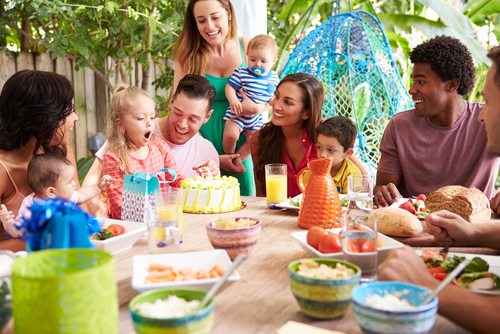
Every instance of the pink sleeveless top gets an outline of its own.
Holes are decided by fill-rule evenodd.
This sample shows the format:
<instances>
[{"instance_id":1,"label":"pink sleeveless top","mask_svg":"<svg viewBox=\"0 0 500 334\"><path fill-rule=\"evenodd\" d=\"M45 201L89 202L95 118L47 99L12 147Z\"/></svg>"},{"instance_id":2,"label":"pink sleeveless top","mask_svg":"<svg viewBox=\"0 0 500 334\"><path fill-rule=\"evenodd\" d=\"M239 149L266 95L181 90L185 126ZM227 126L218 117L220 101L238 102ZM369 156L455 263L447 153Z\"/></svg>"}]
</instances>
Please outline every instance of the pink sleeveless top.
<instances>
[{"instance_id":1,"label":"pink sleeveless top","mask_svg":"<svg viewBox=\"0 0 500 334\"><path fill-rule=\"evenodd\" d=\"M18 188L10 174L7 168L1 160L0 163L4 168L5 169L10 180L14 186L15 190L15 194L13 198L10 199L7 203L3 203L9 211L12 211L13 215L16 217L19 209L24 198L25 198L24 194L21 193ZM2 224L0 224L0 241L4 240L9 239L6 234Z\"/></svg>"}]
</instances>

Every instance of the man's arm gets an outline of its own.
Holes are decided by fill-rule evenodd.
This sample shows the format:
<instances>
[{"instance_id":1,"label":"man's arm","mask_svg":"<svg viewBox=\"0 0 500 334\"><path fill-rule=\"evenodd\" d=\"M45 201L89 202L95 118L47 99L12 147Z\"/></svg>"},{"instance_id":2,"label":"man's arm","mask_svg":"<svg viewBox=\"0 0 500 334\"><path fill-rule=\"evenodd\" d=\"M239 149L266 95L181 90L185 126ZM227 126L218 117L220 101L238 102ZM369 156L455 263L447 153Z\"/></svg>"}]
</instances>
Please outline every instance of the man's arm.
<instances>
[{"instance_id":1,"label":"man's arm","mask_svg":"<svg viewBox=\"0 0 500 334\"><path fill-rule=\"evenodd\" d=\"M490 200L490 204L491 210L493 210L496 214L500 215L500 192L498 192L495 196L495 197Z\"/></svg>"},{"instance_id":2,"label":"man's arm","mask_svg":"<svg viewBox=\"0 0 500 334\"><path fill-rule=\"evenodd\" d=\"M444 245L463 246L479 246L500 249L500 223L478 224L472 224L466 221L461 217L448 211L443 210L428 215L425 219L429 233L435 237L435 240Z\"/></svg>"},{"instance_id":3,"label":"man's arm","mask_svg":"<svg viewBox=\"0 0 500 334\"><path fill-rule=\"evenodd\" d=\"M379 207L385 207L390 205L402 197L397 188L400 183L402 179L402 175L388 174L377 171L376 186L374 190L374 200L375 204Z\"/></svg>"},{"instance_id":4,"label":"man's arm","mask_svg":"<svg viewBox=\"0 0 500 334\"><path fill-rule=\"evenodd\" d=\"M461 326L475 333L495 333L500 327L500 318L497 313L500 308L500 296L489 296L478 294L456 286L448 285L439 295L439 306L438 313ZM429 289L433 290L440 282L432 277L428 271L422 259L418 257L411 247L407 246L405 248L401 248L390 251L386 260L380 265L379 269L378 280L403 281L412 283L423 286Z\"/></svg>"}]
</instances>

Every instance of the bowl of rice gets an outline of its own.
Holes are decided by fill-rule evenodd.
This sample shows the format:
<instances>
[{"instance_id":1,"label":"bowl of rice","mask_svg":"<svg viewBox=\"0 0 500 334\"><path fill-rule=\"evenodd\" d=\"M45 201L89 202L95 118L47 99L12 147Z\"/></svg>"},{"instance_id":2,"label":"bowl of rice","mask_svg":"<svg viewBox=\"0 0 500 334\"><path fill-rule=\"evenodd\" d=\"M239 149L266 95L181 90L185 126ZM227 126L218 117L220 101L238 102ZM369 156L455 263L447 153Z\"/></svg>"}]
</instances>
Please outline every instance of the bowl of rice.
<instances>
[{"instance_id":1,"label":"bowl of rice","mask_svg":"<svg viewBox=\"0 0 500 334\"><path fill-rule=\"evenodd\" d=\"M434 297L428 304L420 305L429 295L431 291L423 287L414 284L402 282L371 282L371 283L360 285L352 290L352 307L355 319L365 333L396 334L405 334L428 333L433 327L438 306L438 298Z\"/></svg>"},{"instance_id":2,"label":"bowl of rice","mask_svg":"<svg viewBox=\"0 0 500 334\"><path fill-rule=\"evenodd\" d=\"M303 313L315 319L330 319L340 317L344 314L351 302L351 290L359 284L361 269L355 265L341 260L321 258L315 258L311 259L304 259L291 262L288 266L288 271L291 289Z\"/></svg>"},{"instance_id":3,"label":"bowl of rice","mask_svg":"<svg viewBox=\"0 0 500 334\"><path fill-rule=\"evenodd\" d=\"M141 334L161 332L164 331L171 334L202 334L210 332L214 319L215 301L214 297L203 309L196 311L201 299L206 295L207 291L201 289L189 288L164 288L148 291L140 294L134 298L129 304L129 308L133 321L136 333Z\"/></svg>"}]
</instances>

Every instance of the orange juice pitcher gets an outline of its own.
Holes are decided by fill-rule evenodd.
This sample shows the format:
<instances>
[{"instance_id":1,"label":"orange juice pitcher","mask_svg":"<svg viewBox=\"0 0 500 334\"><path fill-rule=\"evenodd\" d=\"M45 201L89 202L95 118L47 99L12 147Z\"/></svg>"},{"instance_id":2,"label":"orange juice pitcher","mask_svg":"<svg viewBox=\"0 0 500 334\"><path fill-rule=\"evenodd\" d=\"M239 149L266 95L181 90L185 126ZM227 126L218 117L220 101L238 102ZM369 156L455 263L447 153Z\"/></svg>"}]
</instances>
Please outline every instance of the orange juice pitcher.
<instances>
[{"instance_id":1,"label":"orange juice pitcher","mask_svg":"<svg viewBox=\"0 0 500 334\"><path fill-rule=\"evenodd\" d=\"M307 229L313 226L320 226L327 222L334 222L338 220L342 214L342 208L339 196L334 182L330 176L330 172L334 158L325 158L308 162L308 166L311 173L304 190L303 182L299 182L303 196L298 217L298 226Z\"/></svg>"}]
</instances>

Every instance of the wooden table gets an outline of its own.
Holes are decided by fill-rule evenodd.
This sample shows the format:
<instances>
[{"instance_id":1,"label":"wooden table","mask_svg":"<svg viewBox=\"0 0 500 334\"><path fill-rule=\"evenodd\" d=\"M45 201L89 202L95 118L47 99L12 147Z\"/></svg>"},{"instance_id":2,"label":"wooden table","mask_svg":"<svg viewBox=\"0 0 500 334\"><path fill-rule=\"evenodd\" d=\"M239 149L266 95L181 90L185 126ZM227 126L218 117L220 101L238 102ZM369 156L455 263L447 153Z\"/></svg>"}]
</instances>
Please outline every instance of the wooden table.
<instances>
[{"instance_id":1,"label":"wooden table","mask_svg":"<svg viewBox=\"0 0 500 334\"><path fill-rule=\"evenodd\" d=\"M248 206L240 211L224 214L208 215L183 213L184 227L184 241L180 248L181 253L213 249L206 234L204 223L216 217L226 216L231 217L243 216L257 218L262 221L262 228L257 245L250 257L242 263L238 269L242 280L231 284L216 297L215 320L211 334L242 333L248 334L259 333L275 333L277 329L290 320L347 333L361 334L362 330L355 322L351 308L339 319L324 321L313 320L302 313L290 289L287 268L288 264L295 260L308 257L307 253L289 236L292 232L305 231L297 226L297 211L275 211L266 209L266 198L245 197L241 198ZM119 332L123 334L135 333L127 304L137 293L131 288L132 266L132 255L149 254L146 237L142 237L131 249L115 255L118 292L120 308L119 313ZM439 315L438 315L431 333L468 333ZM492 254L492 250L474 247L452 247L449 252ZM12 320L2 333L13 333Z\"/></svg>"},{"instance_id":2,"label":"wooden table","mask_svg":"<svg viewBox=\"0 0 500 334\"><path fill-rule=\"evenodd\" d=\"M341 319L318 321L305 316L301 311L290 289L287 268L291 261L308 257L306 253L290 236L291 232L304 231L297 226L297 211L275 211L266 209L266 198L244 197L242 199L248 206L240 211L225 214L209 215L183 213L184 227L184 241L180 248L181 252L189 252L213 249L207 237L204 223L215 217L225 216L232 217L241 216L259 218L262 222L262 229L258 243L250 257L241 264L238 270L242 280L231 284L216 297L216 305L214 326L211 333L221 334L230 333L275 333L277 329L290 320L347 333L359 334L363 332L355 321L351 307ZM126 334L134 333L133 325L128 309L128 302L138 293L131 289L132 263L132 255L149 254L147 240L144 236L129 250L115 255L120 308L119 321L120 333ZM438 316L434 327L431 333L460 333L464 330L459 328L442 317ZM449 250L456 252L461 250L454 248Z\"/></svg>"}]
</instances>

